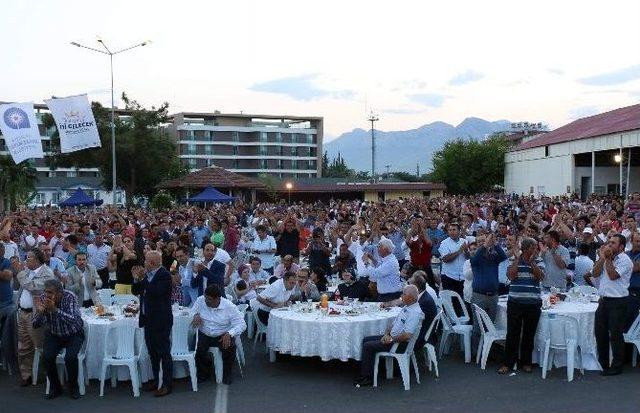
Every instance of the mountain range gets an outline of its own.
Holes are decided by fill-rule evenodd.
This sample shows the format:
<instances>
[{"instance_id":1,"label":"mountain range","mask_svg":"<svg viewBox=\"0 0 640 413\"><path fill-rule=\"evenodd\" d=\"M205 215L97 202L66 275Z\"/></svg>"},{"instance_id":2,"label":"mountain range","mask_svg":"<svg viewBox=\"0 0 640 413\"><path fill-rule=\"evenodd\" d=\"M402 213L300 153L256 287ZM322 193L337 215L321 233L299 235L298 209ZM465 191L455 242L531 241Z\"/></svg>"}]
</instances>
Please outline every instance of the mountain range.
<instances>
[{"instance_id":1,"label":"mountain range","mask_svg":"<svg viewBox=\"0 0 640 413\"><path fill-rule=\"evenodd\" d=\"M376 154L376 173L382 173L386 171L385 165L389 165L389 170L393 172L400 171L416 173L416 164L420 169L420 174L430 172L432 163L432 154L439 149L448 141L460 138L465 139L483 139L492 133L509 130L511 122L506 120L489 121L473 117L469 117L456 126L444 122L438 121L424 125L416 129L401 131L386 131L375 130ZM357 171L371 171L371 131L358 128L343 134L331 141L324 144L324 148L330 161L340 153L348 167Z\"/></svg>"}]
</instances>

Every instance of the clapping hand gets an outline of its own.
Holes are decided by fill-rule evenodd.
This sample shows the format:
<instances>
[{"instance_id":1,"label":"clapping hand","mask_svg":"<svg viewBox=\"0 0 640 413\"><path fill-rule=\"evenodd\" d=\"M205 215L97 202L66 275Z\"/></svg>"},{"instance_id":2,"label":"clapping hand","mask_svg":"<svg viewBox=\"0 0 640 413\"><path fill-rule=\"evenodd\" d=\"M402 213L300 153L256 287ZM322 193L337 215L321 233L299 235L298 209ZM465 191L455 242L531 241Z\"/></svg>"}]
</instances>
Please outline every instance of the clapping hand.
<instances>
[{"instance_id":1,"label":"clapping hand","mask_svg":"<svg viewBox=\"0 0 640 413\"><path fill-rule=\"evenodd\" d=\"M145 275L145 272L142 266L137 265L132 267L132 274L135 280L139 281L143 279Z\"/></svg>"}]
</instances>

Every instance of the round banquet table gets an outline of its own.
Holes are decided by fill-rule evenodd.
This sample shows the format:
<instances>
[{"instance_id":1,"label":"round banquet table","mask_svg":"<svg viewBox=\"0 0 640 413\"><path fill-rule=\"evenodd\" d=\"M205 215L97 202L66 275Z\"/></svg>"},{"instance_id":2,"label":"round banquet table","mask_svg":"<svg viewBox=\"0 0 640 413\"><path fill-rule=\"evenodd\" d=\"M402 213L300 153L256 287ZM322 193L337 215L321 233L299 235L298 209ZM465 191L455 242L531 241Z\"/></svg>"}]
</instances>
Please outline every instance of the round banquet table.
<instances>
[{"instance_id":1,"label":"round banquet table","mask_svg":"<svg viewBox=\"0 0 640 413\"><path fill-rule=\"evenodd\" d=\"M348 307L340 306L330 302L330 308L335 308L343 314L332 316L323 314L318 310L312 313L303 313L290 309L275 309L270 312L267 336L267 347L269 348L271 362L275 361L275 352L297 356L308 357L318 356L324 361L335 359L346 361L350 359L360 360L362 341L364 337L384 334L387 327L399 313L400 309L396 307L387 311L379 309L379 303L364 303L367 312L358 315L350 316L343 313Z\"/></svg>"},{"instance_id":2,"label":"round banquet table","mask_svg":"<svg viewBox=\"0 0 640 413\"><path fill-rule=\"evenodd\" d=\"M594 331L595 315L598 303L592 302L585 303L577 302L560 301L549 309L543 309L534 340L534 349L532 357L532 362L541 364L541 360L544 353L544 337L548 334L549 326L549 317L555 315L565 315L577 319L579 327L579 345L582 358L583 368L587 370L601 370L597 355L597 349ZM496 328L506 330L507 324L507 300L502 298L500 299L496 318ZM555 350L554 363L554 367L562 367L566 366L566 351ZM576 354L575 366L579 367L577 354Z\"/></svg>"},{"instance_id":3,"label":"round banquet table","mask_svg":"<svg viewBox=\"0 0 640 413\"><path fill-rule=\"evenodd\" d=\"M104 318L98 317L86 311L82 311L85 328L87 377L90 379L99 379L101 374L101 367L104 354L105 344L115 348L115 337L110 337L109 342L105 343L105 334L110 324L114 322L108 318ZM136 330L135 337L135 347L141 349L138 367L142 378L143 383L153 378L153 375L150 360L144 339L144 329L138 327L138 316L132 317L126 317L117 314L120 312L116 309L115 312L117 320L125 318L132 328ZM188 371L184 362L174 362L174 378L182 378L188 376ZM111 366L117 370L117 380L130 380L129 370L127 366ZM178 317L189 317L187 310L173 310L174 319ZM110 379L110 371L107 371L107 379Z\"/></svg>"}]
</instances>

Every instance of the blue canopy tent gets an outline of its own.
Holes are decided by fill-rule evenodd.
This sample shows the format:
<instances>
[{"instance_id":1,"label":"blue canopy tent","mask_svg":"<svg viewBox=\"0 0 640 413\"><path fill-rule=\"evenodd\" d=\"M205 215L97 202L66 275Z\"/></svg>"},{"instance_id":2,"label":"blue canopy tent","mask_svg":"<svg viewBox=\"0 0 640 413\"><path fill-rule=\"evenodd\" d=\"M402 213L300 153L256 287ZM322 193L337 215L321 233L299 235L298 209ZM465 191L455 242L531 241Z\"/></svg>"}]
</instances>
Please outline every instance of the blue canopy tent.
<instances>
[{"instance_id":1,"label":"blue canopy tent","mask_svg":"<svg viewBox=\"0 0 640 413\"><path fill-rule=\"evenodd\" d=\"M190 198L185 199L188 202L198 202L227 203L232 203L236 198L222 193L216 189L211 187L208 187L200 193Z\"/></svg>"},{"instance_id":2,"label":"blue canopy tent","mask_svg":"<svg viewBox=\"0 0 640 413\"><path fill-rule=\"evenodd\" d=\"M72 206L92 206L101 205L103 202L103 200L98 200L91 198L79 187L69 198L59 203L59 206L63 207Z\"/></svg>"}]
</instances>

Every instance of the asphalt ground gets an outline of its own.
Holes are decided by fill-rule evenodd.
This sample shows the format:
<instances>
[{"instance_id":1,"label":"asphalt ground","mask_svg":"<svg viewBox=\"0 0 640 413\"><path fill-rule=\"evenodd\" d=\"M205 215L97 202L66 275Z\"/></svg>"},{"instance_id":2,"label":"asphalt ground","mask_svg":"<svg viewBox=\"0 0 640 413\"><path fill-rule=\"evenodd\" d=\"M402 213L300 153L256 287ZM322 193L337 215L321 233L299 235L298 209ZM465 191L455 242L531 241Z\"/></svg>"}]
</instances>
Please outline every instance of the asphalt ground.
<instances>
[{"instance_id":1,"label":"asphalt ground","mask_svg":"<svg viewBox=\"0 0 640 413\"><path fill-rule=\"evenodd\" d=\"M404 392L397 368L395 377L388 381L381 372L378 388L354 388L351 381L358 372L358 362L323 362L317 358L301 358L278 354L276 363L270 363L263 344L259 342L255 355L252 343L244 343L247 361L242 378L236 366L233 385L216 385L213 381L201 382L198 392L192 392L188 378L174 381L174 392L165 398L154 398L150 393L143 393L137 398L132 397L130 382L119 382L115 390L106 382L104 398L99 397L99 382L92 379L86 395L79 400L71 400L65 395L53 400L44 400L44 384L23 388L17 387L16 377L0 371L0 413L75 412L118 412L190 413L203 412L229 413L350 412L536 412L640 412L640 367L625 366L624 375L603 378L598 372L588 371L582 376L576 369L574 382L567 382L565 367L553 369L543 381L539 367L529 374L521 372L511 375L502 376L497 374L499 351L494 352L484 372L475 364L465 364L460 354L448 355L439 361L440 379L421 368L421 384L417 384L412 376L411 389Z\"/></svg>"}]
</instances>

